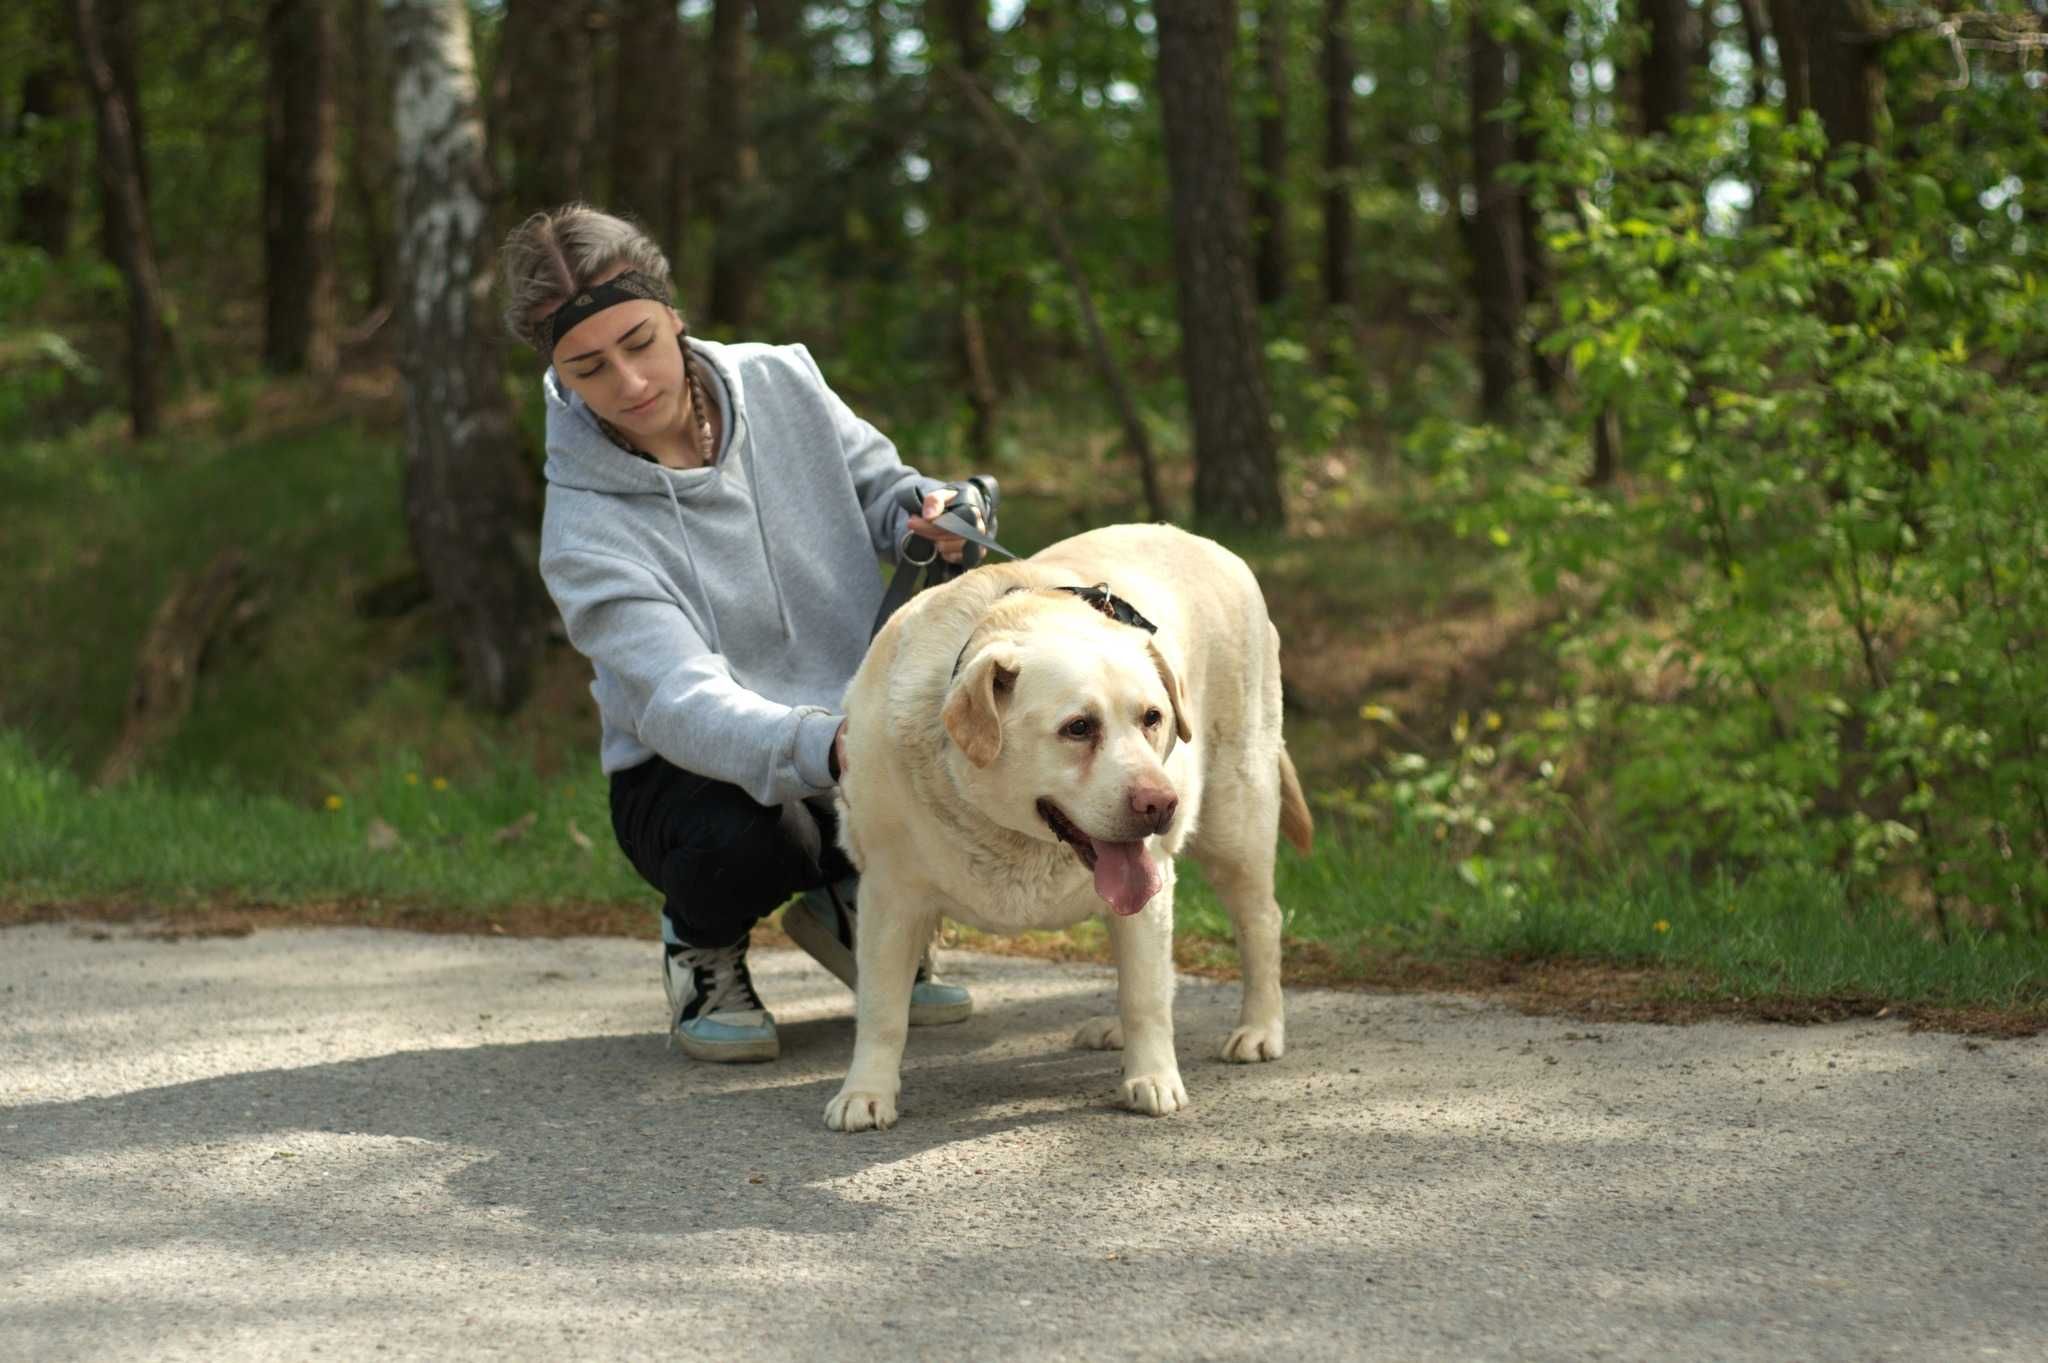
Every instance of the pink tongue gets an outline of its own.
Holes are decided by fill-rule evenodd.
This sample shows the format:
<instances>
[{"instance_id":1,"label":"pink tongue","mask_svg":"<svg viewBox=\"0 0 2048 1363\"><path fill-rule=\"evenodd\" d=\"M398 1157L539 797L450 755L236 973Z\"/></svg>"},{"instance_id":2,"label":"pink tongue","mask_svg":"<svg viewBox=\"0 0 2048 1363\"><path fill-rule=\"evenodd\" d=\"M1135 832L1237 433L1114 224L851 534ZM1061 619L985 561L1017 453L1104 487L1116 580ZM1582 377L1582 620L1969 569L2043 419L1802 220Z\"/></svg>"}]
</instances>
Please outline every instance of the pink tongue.
<instances>
[{"instance_id":1,"label":"pink tongue","mask_svg":"<svg viewBox=\"0 0 2048 1363\"><path fill-rule=\"evenodd\" d=\"M1096 891L1118 914L1127 916L1137 913L1161 888L1163 881L1159 869L1147 852L1143 842L1110 842L1097 840L1094 844L1096 855L1094 882Z\"/></svg>"}]
</instances>

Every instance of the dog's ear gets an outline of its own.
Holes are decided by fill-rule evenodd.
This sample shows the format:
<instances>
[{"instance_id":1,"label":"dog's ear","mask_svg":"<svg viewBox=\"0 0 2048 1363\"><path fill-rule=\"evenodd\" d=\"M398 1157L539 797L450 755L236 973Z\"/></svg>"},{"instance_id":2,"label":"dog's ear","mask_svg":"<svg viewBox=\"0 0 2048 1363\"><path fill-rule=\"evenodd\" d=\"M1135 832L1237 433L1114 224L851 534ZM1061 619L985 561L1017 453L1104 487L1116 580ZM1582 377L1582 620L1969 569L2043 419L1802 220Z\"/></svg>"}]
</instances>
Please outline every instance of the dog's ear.
<instances>
[{"instance_id":1,"label":"dog's ear","mask_svg":"<svg viewBox=\"0 0 2048 1363\"><path fill-rule=\"evenodd\" d=\"M1006 708L1018 675L1016 659L1006 650L990 647L982 650L966 665L955 680L943 708L942 721L950 738L974 766L986 767L996 759L1002 748L1002 711Z\"/></svg>"},{"instance_id":2,"label":"dog's ear","mask_svg":"<svg viewBox=\"0 0 2048 1363\"><path fill-rule=\"evenodd\" d=\"M1168 692L1175 722L1175 734L1180 741L1190 741L1193 735L1192 716L1184 687L1176 670L1155 642L1148 640L1147 647L1157 671Z\"/></svg>"}]
</instances>

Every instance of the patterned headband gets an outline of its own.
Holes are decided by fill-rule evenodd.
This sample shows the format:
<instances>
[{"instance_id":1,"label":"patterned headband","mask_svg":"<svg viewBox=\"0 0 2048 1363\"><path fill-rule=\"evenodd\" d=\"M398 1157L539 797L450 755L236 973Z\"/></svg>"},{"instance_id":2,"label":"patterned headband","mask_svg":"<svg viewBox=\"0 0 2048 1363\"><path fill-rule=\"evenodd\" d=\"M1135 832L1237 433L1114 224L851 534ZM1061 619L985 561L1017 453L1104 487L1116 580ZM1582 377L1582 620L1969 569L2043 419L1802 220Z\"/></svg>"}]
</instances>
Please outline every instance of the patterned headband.
<instances>
[{"instance_id":1,"label":"patterned headband","mask_svg":"<svg viewBox=\"0 0 2048 1363\"><path fill-rule=\"evenodd\" d=\"M581 322L594 314L619 304L637 300L649 300L667 304L669 300L668 290L655 279L639 271L629 270L609 280L578 291L540 322L537 330L539 351L543 359L550 359L559 340Z\"/></svg>"}]
</instances>

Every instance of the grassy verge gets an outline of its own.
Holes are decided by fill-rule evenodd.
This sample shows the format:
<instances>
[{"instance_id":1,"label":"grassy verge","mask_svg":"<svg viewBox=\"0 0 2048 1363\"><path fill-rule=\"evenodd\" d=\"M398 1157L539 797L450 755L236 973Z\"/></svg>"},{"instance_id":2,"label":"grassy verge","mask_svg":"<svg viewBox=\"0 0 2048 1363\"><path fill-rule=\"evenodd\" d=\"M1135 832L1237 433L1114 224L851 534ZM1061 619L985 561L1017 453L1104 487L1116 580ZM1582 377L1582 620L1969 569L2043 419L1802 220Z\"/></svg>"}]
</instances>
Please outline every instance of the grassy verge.
<instances>
[{"instance_id":1,"label":"grassy verge","mask_svg":"<svg viewBox=\"0 0 2048 1363\"><path fill-rule=\"evenodd\" d=\"M0 919L46 916L52 907L142 906L167 923L212 921L222 905L271 905L271 921L364 921L461 930L652 932L654 900L613 846L600 781L547 782L522 761L505 759L487 778L452 782L402 757L309 804L228 789L174 789L149 780L102 792L84 788L64 769L37 760L19 736L0 736ZM1466 987L1523 983L1524 968L1571 962L1582 999L1551 999L1562 1006L1625 998L1633 1016L1686 1016L1699 1010L1802 1017L1898 1010L1981 1014L1976 1023L2013 1031L2048 1025L2048 942L1969 934L1941 944L1898 915L1873 908L1852 913L1836 884L1795 871L1702 887L1620 875L1595 883L1500 894L1467 884L1424 839L1327 829L1310 858L1282 852L1279 884L1296 982ZM1235 961L1229 918L1192 865L1185 870L1176 906L1184 965L1228 974ZM1107 944L1097 924L1066 934L1038 934L1021 945L1040 954L1104 958ZM1608 967L1596 982L1583 974L1589 961Z\"/></svg>"}]
</instances>

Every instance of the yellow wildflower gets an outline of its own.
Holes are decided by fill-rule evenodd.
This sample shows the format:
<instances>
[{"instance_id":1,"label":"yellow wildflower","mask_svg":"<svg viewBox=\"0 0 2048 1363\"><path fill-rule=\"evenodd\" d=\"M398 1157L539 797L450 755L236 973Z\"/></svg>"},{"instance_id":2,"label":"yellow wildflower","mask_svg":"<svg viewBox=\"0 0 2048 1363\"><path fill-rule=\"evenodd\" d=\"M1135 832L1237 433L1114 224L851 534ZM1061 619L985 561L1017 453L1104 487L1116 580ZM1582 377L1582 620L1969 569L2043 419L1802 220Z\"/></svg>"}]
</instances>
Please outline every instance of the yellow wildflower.
<instances>
[{"instance_id":1,"label":"yellow wildflower","mask_svg":"<svg viewBox=\"0 0 2048 1363\"><path fill-rule=\"evenodd\" d=\"M344 801L342 795L329 793L324 800L325 808L329 811L338 811L343 807Z\"/></svg>"},{"instance_id":2,"label":"yellow wildflower","mask_svg":"<svg viewBox=\"0 0 2048 1363\"><path fill-rule=\"evenodd\" d=\"M1668 920L1659 919L1653 925L1654 930L1661 935L1669 932L1671 926Z\"/></svg>"},{"instance_id":3,"label":"yellow wildflower","mask_svg":"<svg viewBox=\"0 0 2048 1363\"><path fill-rule=\"evenodd\" d=\"M417 772L409 771L404 774L404 782L409 786L417 786L420 781L420 777Z\"/></svg>"},{"instance_id":4,"label":"yellow wildflower","mask_svg":"<svg viewBox=\"0 0 2048 1363\"><path fill-rule=\"evenodd\" d=\"M432 779L431 785L433 789L437 791L444 791L448 789L449 783L446 778L437 776Z\"/></svg>"}]
</instances>

